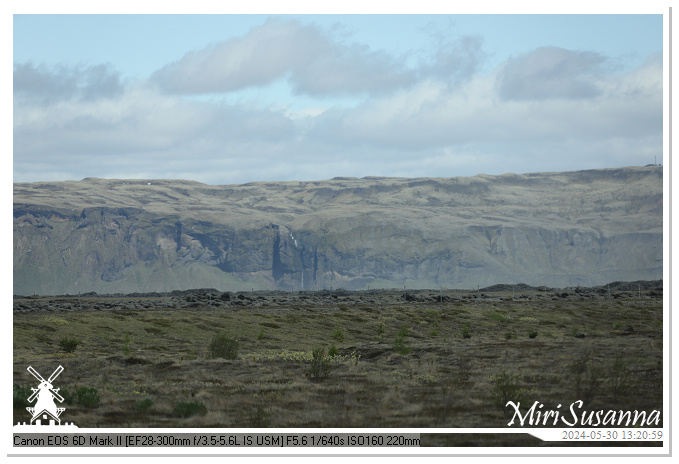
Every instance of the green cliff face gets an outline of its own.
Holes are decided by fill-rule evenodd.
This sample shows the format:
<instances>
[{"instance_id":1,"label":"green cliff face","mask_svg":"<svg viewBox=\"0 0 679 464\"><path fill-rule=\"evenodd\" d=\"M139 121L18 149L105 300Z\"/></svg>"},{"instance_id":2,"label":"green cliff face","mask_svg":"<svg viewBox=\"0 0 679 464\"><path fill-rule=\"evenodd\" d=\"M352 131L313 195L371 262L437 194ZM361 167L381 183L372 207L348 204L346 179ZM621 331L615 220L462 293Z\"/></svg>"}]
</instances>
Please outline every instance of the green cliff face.
<instances>
[{"instance_id":1,"label":"green cliff face","mask_svg":"<svg viewBox=\"0 0 679 464\"><path fill-rule=\"evenodd\" d=\"M555 286L595 285L616 280L662 279L663 200L661 167L653 167L516 175L413 179L391 178L343 178L314 182L253 183L234 186L214 186L179 180L119 180L87 179L77 182L14 184L14 294L33 294L145 292L193 288L240 289L302 289L386 287L431 288L472 288L500 283L520 283Z\"/></svg>"}]
</instances>

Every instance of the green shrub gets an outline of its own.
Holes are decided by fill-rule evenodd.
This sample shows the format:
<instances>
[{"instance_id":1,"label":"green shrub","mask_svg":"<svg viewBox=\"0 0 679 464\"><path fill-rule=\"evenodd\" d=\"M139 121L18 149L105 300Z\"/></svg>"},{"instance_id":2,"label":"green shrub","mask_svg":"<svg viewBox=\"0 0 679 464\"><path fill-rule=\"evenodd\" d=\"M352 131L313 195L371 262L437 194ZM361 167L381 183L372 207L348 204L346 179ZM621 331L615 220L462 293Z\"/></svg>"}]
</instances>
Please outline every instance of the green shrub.
<instances>
[{"instance_id":1,"label":"green shrub","mask_svg":"<svg viewBox=\"0 0 679 464\"><path fill-rule=\"evenodd\" d=\"M529 391L521 386L518 376L509 374L504 372L493 377L491 385L493 402L497 408L501 409L504 414L511 414L512 408L506 408L507 401L513 401L516 405L520 403L524 405L527 403Z\"/></svg>"},{"instance_id":2,"label":"green shrub","mask_svg":"<svg viewBox=\"0 0 679 464\"><path fill-rule=\"evenodd\" d=\"M326 356L323 348L318 348L313 350L312 355L312 359L310 363L310 368L307 373L310 378L316 380L322 380L328 377L330 373L331 367L331 362L330 357Z\"/></svg>"},{"instance_id":3,"label":"green shrub","mask_svg":"<svg viewBox=\"0 0 679 464\"><path fill-rule=\"evenodd\" d=\"M404 339L400 337L396 337L396 338L394 342L394 351L400 354L407 355L407 354L411 353L412 349L407 344Z\"/></svg>"},{"instance_id":4,"label":"green shrub","mask_svg":"<svg viewBox=\"0 0 679 464\"><path fill-rule=\"evenodd\" d=\"M434 322L433 326L433 330L430 333L431 336L436 337L439 335L438 328L438 322Z\"/></svg>"},{"instance_id":5,"label":"green shrub","mask_svg":"<svg viewBox=\"0 0 679 464\"><path fill-rule=\"evenodd\" d=\"M338 349L337 348L333 342L328 352L328 356L331 357L335 357L339 355Z\"/></svg>"},{"instance_id":6,"label":"green shrub","mask_svg":"<svg viewBox=\"0 0 679 464\"><path fill-rule=\"evenodd\" d=\"M135 404L135 409L140 412L145 412L149 410L153 405L153 402L151 398L146 398L143 400L137 401Z\"/></svg>"},{"instance_id":7,"label":"green shrub","mask_svg":"<svg viewBox=\"0 0 679 464\"><path fill-rule=\"evenodd\" d=\"M404 338L409 336L409 332L406 324L403 324L397 334L397 336L402 337Z\"/></svg>"},{"instance_id":8,"label":"green shrub","mask_svg":"<svg viewBox=\"0 0 679 464\"><path fill-rule=\"evenodd\" d=\"M494 321L503 323L507 323L511 322L511 320L508 315L506 315L495 312L490 314L490 319Z\"/></svg>"},{"instance_id":9,"label":"green shrub","mask_svg":"<svg viewBox=\"0 0 679 464\"><path fill-rule=\"evenodd\" d=\"M408 344L406 340L409 334L406 324L403 324L396 337L394 341L394 351L400 354L406 355L410 353L412 350Z\"/></svg>"},{"instance_id":10,"label":"green shrub","mask_svg":"<svg viewBox=\"0 0 679 464\"><path fill-rule=\"evenodd\" d=\"M23 409L32 405L28 402L28 398L34 393L30 386L21 386L17 384L13 384L13 409Z\"/></svg>"},{"instance_id":11,"label":"green shrub","mask_svg":"<svg viewBox=\"0 0 679 464\"><path fill-rule=\"evenodd\" d=\"M100 401L100 397L98 392L96 388L90 387L80 387L76 392L76 398L78 403L83 406L87 408L95 408L99 406Z\"/></svg>"},{"instance_id":12,"label":"green shrub","mask_svg":"<svg viewBox=\"0 0 679 464\"><path fill-rule=\"evenodd\" d=\"M528 335L529 337L529 338L533 339L537 337L538 333L538 331L534 329L530 331Z\"/></svg>"},{"instance_id":13,"label":"green shrub","mask_svg":"<svg viewBox=\"0 0 679 464\"><path fill-rule=\"evenodd\" d=\"M191 402L185 402L179 403L174 407L173 411L174 415L184 418L190 417L199 414L203 415L207 413L207 409L205 405L200 402L195 401Z\"/></svg>"},{"instance_id":14,"label":"green shrub","mask_svg":"<svg viewBox=\"0 0 679 464\"><path fill-rule=\"evenodd\" d=\"M261 340L265 338L265 336L263 328L261 328L259 333L257 337L259 341L260 340Z\"/></svg>"},{"instance_id":15,"label":"green shrub","mask_svg":"<svg viewBox=\"0 0 679 464\"><path fill-rule=\"evenodd\" d=\"M384 325L381 321L377 329L377 333L380 338L382 338L383 337L385 332Z\"/></svg>"},{"instance_id":16,"label":"green shrub","mask_svg":"<svg viewBox=\"0 0 679 464\"><path fill-rule=\"evenodd\" d=\"M220 333L214 337L211 342L209 348L209 353L211 358L237 359L239 348L239 340Z\"/></svg>"},{"instance_id":17,"label":"green shrub","mask_svg":"<svg viewBox=\"0 0 679 464\"><path fill-rule=\"evenodd\" d=\"M59 345L62 350L68 353L75 351L78 346L81 342L80 340L73 338L67 338L65 337L60 340Z\"/></svg>"},{"instance_id":18,"label":"green shrub","mask_svg":"<svg viewBox=\"0 0 679 464\"><path fill-rule=\"evenodd\" d=\"M613 362L608 371L608 376L607 381L609 389L614 399L616 400L622 396L627 395L631 390L633 386L633 382L631 372L624 358L618 355Z\"/></svg>"},{"instance_id":19,"label":"green shrub","mask_svg":"<svg viewBox=\"0 0 679 464\"><path fill-rule=\"evenodd\" d=\"M344 340L344 332L338 327L336 327L336 328L332 335L332 338L340 342Z\"/></svg>"},{"instance_id":20,"label":"green shrub","mask_svg":"<svg viewBox=\"0 0 679 464\"><path fill-rule=\"evenodd\" d=\"M465 325L461 332L463 338L467 339L471 337L471 334L470 334L468 325Z\"/></svg>"},{"instance_id":21,"label":"green shrub","mask_svg":"<svg viewBox=\"0 0 679 464\"><path fill-rule=\"evenodd\" d=\"M131 350L129 346L130 340L130 335L128 334L126 334L124 340L123 351L124 355L129 356Z\"/></svg>"},{"instance_id":22,"label":"green shrub","mask_svg":"<svg viewBox=\"0 0 679 464\"><path fill-rule=\"evenodd\" d=\"M394 341L393 350L397 353L404 355L410 354L412 350L410 346L406 342L405 338L401 337L396 337Z\"/></svg>"},{"instance_id":23,"label":"green shrub","mask_svg":"<svg viewBox=\"0 0 679 464\"><path fill-rule=\"evenodd\" d=\"M60 388L59 391L60 397L61 395L64 399L64 403L68 405L72 405L77 403L77 394L63 388Z\"/></svg>"}]
</instances>

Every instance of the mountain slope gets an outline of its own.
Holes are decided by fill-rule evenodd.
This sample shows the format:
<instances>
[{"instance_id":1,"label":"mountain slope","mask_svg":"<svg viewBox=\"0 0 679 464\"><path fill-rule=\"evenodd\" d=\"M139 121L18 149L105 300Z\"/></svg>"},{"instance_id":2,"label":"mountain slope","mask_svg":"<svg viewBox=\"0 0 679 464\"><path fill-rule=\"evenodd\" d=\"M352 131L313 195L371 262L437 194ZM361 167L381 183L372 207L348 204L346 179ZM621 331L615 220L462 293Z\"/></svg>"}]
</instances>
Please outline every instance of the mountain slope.
<instances>
[{"instance_id":1,"label":"mountain slope","mask_svg":"<svg viewBox=\"0 0 679 464\"><path fill-rule=\"evenodd\" d=\"M315 182L260 182L241 185L215 186L180 180L109 180L88 178L81 181L14 184L14 293L21 294L158 291L212 287L221 290L259 288L302 289L386 287L472 288L500 283L519 283L555 286L594 285L616 280L662 279L662 167L651 166L615 169L459 178L340 178Z\"/></svg>"}]
</instances>

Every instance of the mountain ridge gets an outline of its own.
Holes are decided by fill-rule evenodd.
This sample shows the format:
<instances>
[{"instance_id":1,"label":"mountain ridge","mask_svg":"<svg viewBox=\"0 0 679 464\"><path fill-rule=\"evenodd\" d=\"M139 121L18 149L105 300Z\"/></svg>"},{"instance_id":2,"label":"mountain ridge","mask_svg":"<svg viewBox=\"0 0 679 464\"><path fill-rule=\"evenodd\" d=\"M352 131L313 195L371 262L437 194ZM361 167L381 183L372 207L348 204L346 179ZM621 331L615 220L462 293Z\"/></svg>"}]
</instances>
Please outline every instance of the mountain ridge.
<instances>
[{"instance_id":1,"label":"mountain ridge","mask_svg":"<svg viewBox=\"0 0 679 464\"><path fill-rule=\"evenodd\" d=\"M662 277L662 166L649 166L595 170L446 178L340 177L323 181L251 182L246 184L215 186L194 181L153 179L135 180L87 178L81 181L14 183L14 292L18 294L159 291L207 287L221 288L302 289L386 287L472 287L515 282L555 286L591 285L616 280L654 280Z\"/></svg>"}]
</instances>

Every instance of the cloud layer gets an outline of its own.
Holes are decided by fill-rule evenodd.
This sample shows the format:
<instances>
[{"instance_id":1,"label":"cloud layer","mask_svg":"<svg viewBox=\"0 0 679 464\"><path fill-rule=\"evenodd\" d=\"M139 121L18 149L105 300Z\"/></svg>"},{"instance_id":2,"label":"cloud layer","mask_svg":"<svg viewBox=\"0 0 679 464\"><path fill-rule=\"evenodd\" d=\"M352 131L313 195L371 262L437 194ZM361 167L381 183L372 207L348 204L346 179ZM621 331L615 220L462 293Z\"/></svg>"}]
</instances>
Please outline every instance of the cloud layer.
<instances>
[{"instance_id":1,"label":"cloud layer","mask_svg":"<svg viewBox=\"0 0 679 464\"><path fill-rule=\"evenodd\" d=\"M30 62L14 65L14 92L16 96L30 100L39 100L43 103L49 103L61 100L76 98L83 100L93 100L104 97L114 97L122 93L123 87L119 75L110 65L104 64L86 67L49 69L42 65L36 66Z\"/></svg>"},{"instance_id":2,"label":"cloud layer","mask_svg":"<svg viewBox=\"0 0 679 464\"><path fill-rule=\"evenodd\" d=\"M555 47L542 47L517 58L509 60L499 77L499 92L501 97L510 100L534 100L554 98L573 99L587 99L599 96L601 91L597 86L597 81L603 75L601 66L607 59L596 52L577 52Z\"/></svg>"},{"instance_id":3,"label":"cloud layer","mask_svg":"<svg viewBox=\"0 0 679 464\"><path fill-rule=\"evenodd\" d=\"M642 66L627 72L617 71L614 59L595 52L544 46L510 58L490 73L479 73L486 55L481 37L460 37L441 42L429 55L398 56L338 37L314 25L306 25L296 21L269 20L244 35L189 52L179 60L162 67L145 80L125 82L113 65L50 68L32 63L14 64L14 181L79 179L87 176L133 178L187 178L215 184L238 183L259 180L324 179L336 176L447 176L571 169L647 164L662 153L662 56L650 55ZM268 89L282 83L289 88L290 101L258 101L238 97L243 90ZM351 96L352 104L328 104L335 96ZM317 104L299 108L297 97Z\"/></svg>"},{"instance_id":4,"label":"cloud layer","mask_svg":"<svg viewBox=\"0 0 679 464\"><path fill-rule=\"evenodd\" d=\"M327 95L349 93L380 93L413 84L416 79L414 72L404 68L402 60L360 45L345 45L334 41L318 28L293 21L270 19L263 25L255 28L242 37L214 44L204 49L188 53L179 61L169 64L156 72L152 78L165 91L182 94L220 93L236 91L248 87L265 86L281 78L287 78L296 93L315 95Z\"/></svg>"}]
</instances>

